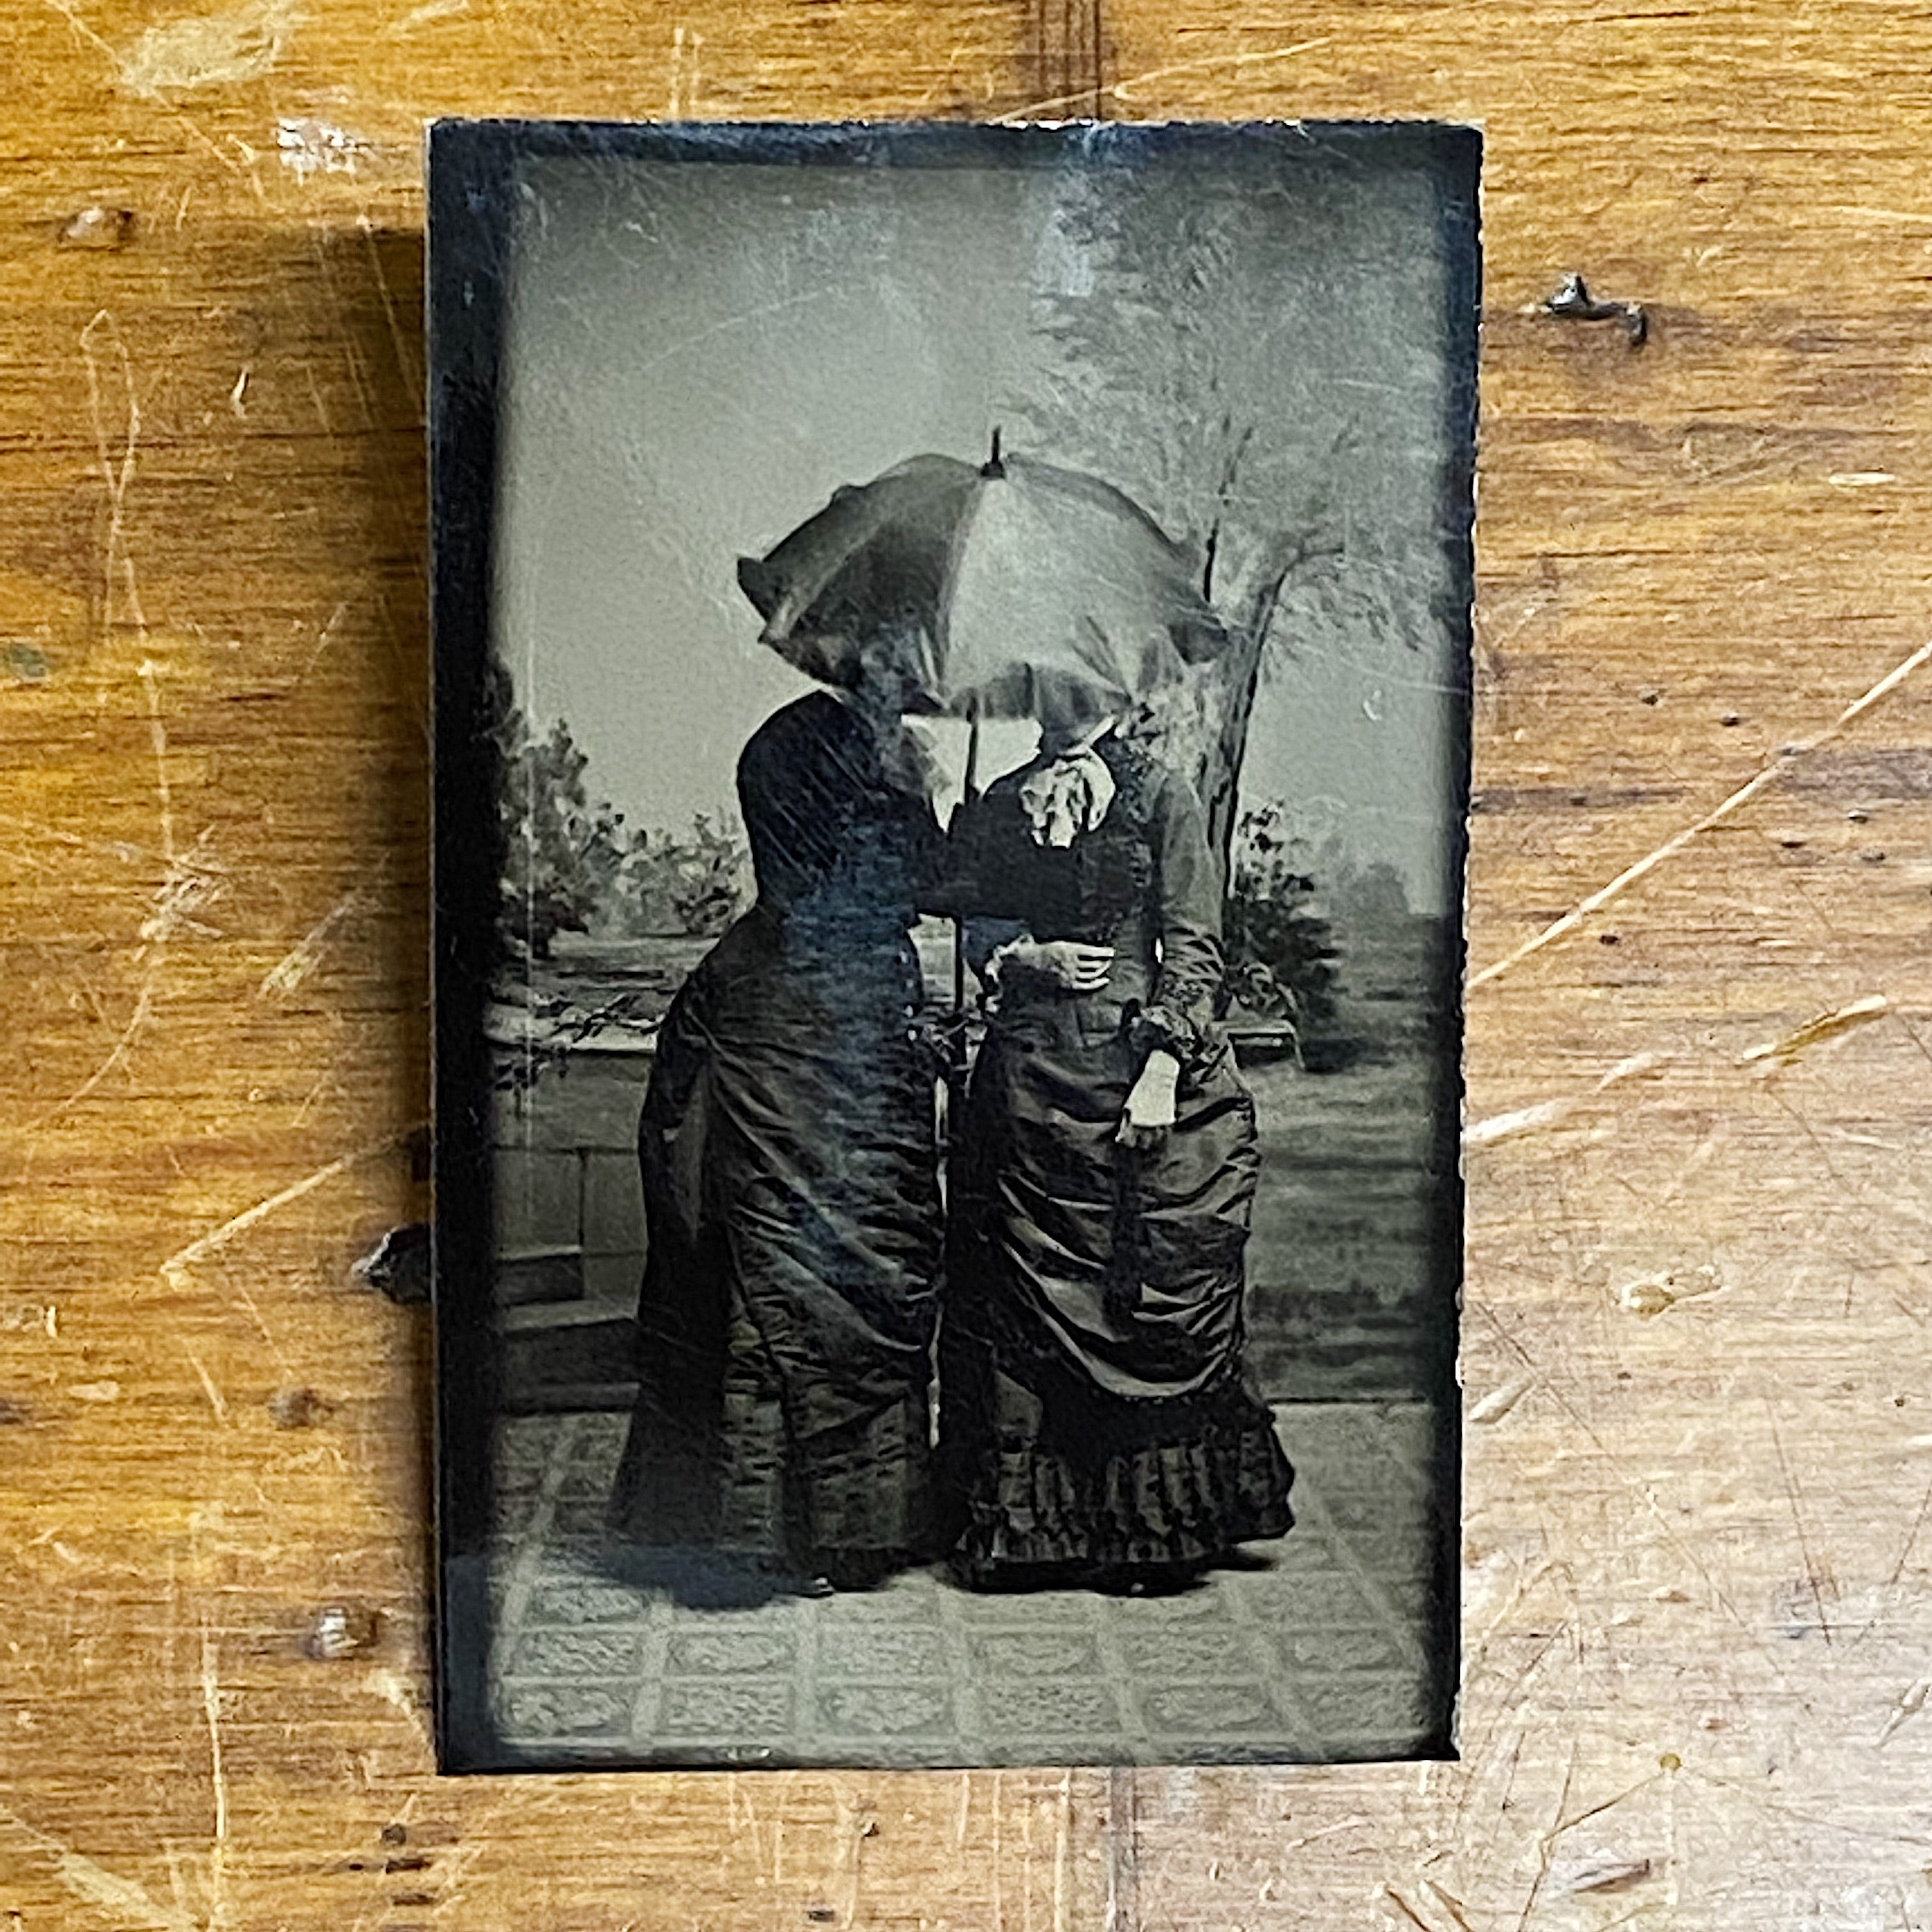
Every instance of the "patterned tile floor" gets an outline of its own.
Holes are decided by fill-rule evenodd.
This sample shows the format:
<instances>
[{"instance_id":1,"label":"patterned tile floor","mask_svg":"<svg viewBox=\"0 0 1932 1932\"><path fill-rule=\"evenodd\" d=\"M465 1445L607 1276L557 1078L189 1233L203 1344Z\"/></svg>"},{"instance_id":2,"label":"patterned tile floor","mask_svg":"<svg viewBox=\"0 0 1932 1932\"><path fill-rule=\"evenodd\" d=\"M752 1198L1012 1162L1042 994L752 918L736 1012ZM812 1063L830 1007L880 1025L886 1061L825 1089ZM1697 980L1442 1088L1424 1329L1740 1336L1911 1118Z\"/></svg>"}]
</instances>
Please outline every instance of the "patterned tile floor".
<instances>
[{"instance_id":1,"label":"patterned tile floor","mask_svg":"<svg viewBox=\"0 0 1932 1932\"><path fill-rule=\"evenodd\" d=\"M1297 1469L1298 1526L1262 1570L1224 1572L1190 1592L1166 1598L1120 1599L1070 1590L990 1597L958 1590L931 1572L908 1574L878 1592L700 1609L622 1574L600 1550L598 1527L624 1421L608 1414L535 1415L506 1424L498 1450L500 1531L490 1580L492 1718L503 1762L866 1765L887 1767L1334 1760L1412 1756L1444 1735L1438 1676L1426 1657L1434 1508L1430 1490L1430 1411L1418 1405L1303 1404L1279 1408L1278 1426Z\"/></svg>"}]
</instances>

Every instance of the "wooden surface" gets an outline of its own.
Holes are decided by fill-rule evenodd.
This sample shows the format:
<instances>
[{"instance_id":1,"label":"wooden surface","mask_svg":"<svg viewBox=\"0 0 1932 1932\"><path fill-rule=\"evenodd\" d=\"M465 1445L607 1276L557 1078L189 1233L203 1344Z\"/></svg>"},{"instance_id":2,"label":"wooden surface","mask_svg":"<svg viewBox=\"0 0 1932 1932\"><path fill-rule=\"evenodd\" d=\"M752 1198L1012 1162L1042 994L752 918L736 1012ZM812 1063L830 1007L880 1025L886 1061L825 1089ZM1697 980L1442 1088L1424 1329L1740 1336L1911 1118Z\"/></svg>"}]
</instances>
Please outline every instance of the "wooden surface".
<instances>
[{"instance_id":1,"label":"wooden surface","mask_svg":"<svg viewBox=\"0 0 1932 1932\"><path fill-rule=\"evenodd\" d=\"M1932 1924L1932 1378L1927 1376L1932 1107L1932 39L1925 7L1886 0L1424 4L698 0L677 11L597 0L262 0L202 15L174 0L4 0L0 186L0 959L7 1025L0 1141L1 1918L22 1929L940 1928L1922 1928ZM974 116L1454 116L1486 125L1487 276L1472 944L1464 1762L1425 1769L436 1780L424 1727L425 1322L351 1278L358 1250L423 1205L410 1150L425 1110L420 123L435 113ZM1534 311L1568 270L1649 308L1649 341Z\"/></svg>"}]
</instances>

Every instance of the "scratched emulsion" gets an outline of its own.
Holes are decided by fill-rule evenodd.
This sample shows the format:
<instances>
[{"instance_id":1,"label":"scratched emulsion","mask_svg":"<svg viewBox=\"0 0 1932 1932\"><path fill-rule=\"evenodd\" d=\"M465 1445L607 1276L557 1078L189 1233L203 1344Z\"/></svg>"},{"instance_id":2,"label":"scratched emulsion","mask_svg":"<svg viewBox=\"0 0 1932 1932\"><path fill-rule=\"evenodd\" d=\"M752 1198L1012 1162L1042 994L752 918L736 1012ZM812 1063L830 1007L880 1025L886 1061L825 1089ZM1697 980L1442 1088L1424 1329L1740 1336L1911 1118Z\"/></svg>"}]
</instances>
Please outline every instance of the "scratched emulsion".
<instances>
[{"instance_id":1,"label":"scratched emulsion","mask_svg":"<svg viewBox=\"0 0 1932 1932\"><path fill-rule=\"evenodd\" d=\"M0 1538L10 1561L0 1664L0 1908L28 1928L1205 1928L1901 1932L1932 1924L1927 1630L1932 1592L1932 1406L1926 1392L1931 694L1916 668L1819 752L1784 763L1932 637L1923 298L1928 107L1920 17L1909 8L1504 4L1450 10L1108 0L1094 69L1068 76L1061 6L628 8L351 0L231 40L256 71L148 98L120 70L150 31L238 9L6 0L10 245L0 263L0 974L8 1021L0 1133ZM383 1229L421 1216L401 1139L424 1115L419 126L438 112L970 118L1095 92L1108 114L1466 116L1485 126L1486 271L1477 748L1472 963L1500 962L1669 842L1665 858L1470 997L1470 1121L1552 1106L1562 1116L1470 1148L1462 1761L1429 1768L437 1780L424 1730L424 1340L417 1316L344 1284ZM1535 313L1570 271L1650 313L1645 345ZM384 1612L376 1657L310 1659L301 1636L332 1603ZM313 120L365 142L352 172L280 162L280 122ZM257 992L346 894L368 888L286 1000ZM160 1264L337 1162L392 1138L178 1271ZM1646 1314L1619 1291L1710 1268L1724 1286ZM1877 998L1886 1012L1780 1058L1745 1055ZM94 208L134 211L121 247L60 242ZM310 1427L280 1427L270 1402L305 1388L327 1405ZM1680 838L1771 761L1779 773L1708 830ZM175 847L164 840L157 713Z\"/></svg>"}]
</instances>

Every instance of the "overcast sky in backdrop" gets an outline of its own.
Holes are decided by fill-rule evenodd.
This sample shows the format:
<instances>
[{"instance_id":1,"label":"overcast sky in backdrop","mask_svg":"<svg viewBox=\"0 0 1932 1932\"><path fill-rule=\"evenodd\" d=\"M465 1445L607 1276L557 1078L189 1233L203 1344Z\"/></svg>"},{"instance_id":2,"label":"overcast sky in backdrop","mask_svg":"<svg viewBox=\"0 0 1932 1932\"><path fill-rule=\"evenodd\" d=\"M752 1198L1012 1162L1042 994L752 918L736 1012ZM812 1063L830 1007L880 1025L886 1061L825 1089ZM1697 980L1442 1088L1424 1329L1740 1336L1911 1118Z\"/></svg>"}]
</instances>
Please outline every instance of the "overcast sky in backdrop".
<instances>
[{"instance_id":1,"label":"overcast sky in backdrop","mask_svg":"<svg viewBox=\"0 0 1932 1932\"><path fill-rule=\"evenodd\" d=\"M533 724L562 717L590 758L589 783L638 825L683 826L694 812L730 809L734 763L747 736L806 682L756 641L759 620L736 586L736 559L766 550L844 482L865 480L920 450L982 458L994 424L1022 420L1042 359L1035 294L1078 274L1052 214L1065 184L1055 169L837 167L578 158L530 164L524 172L507 324L496 612L498 644ZM1354 858L1394 864L1418 908L1448 910L1451 708L1442 701L1453 641L1445 633L1430 654L1300 654L1264 688L1250 734L1244 795L1288 800L1310 830L1339 832ZM1298 346L1280 397L1247 399L1264 431L1316 362L1339 383L1375 384L1377 346L1390 326L1440 331L1444 268L1430 207L1412 162L1406 184L1364 180L1324 204L1341 248L1349 224L1373 223L1387 250L1387 280L1336 275L1332 326ZM1443 401L1411 384L1391 437L1440 439ZM1024 756L1026 739L1007 727L989 747L988 773ZM957 766L964 728L940 726L940 751ZM1324 270L1316 245L1304 270L1318 287ZM1157 329L1139 338L1139 354L1162 352Z\"/></svg>"}]
</instances>

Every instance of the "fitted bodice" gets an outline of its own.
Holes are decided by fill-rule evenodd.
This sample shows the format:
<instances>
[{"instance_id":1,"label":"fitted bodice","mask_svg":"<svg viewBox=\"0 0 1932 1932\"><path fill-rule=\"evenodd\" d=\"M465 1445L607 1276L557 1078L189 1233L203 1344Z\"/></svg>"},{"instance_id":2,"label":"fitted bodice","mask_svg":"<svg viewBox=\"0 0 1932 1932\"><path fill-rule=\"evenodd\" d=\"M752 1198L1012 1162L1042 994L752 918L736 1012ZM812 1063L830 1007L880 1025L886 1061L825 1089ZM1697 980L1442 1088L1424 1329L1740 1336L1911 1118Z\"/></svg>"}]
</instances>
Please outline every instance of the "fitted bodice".
<instances>
[{"instance_id":1,"label":"fitted bodice","mask_svg":"<svg viewBox=\"0 0 1932 1932\"><path fill-rule=\"evenodd\" d=\"M1033 974L1001 977L997 1001L1000 1024L1074 1031L1088 1040L1135 1028L1175 1042L1185 1054L1210 1049L1213 1005L1222 980L1219 874L1207 851L1198 807L1184 781L1136 748L1108 738L1097 748L1116 781L1106 817L1060 848L1034 838L1018 794L1033 766L1001 778L964 814L956 834L956 867L964 880L970 955L987 961L1004 939L1024 934L1037 940L1070 940L1112 946L1114 957L1103 990L1076 994Z\"/></svg>"}]
</instances>

